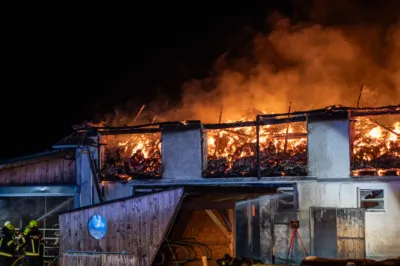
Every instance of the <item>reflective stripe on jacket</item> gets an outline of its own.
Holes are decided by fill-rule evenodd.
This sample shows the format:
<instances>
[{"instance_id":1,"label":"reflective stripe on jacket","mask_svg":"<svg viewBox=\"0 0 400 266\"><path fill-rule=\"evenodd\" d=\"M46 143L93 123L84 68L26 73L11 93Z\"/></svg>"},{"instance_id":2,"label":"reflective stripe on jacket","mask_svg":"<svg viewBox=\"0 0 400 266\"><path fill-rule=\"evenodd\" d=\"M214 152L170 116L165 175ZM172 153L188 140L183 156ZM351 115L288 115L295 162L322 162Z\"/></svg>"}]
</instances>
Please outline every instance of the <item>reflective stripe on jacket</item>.
<instances>
[{"instance_id":1,"label":"reflective stripe on jacket","mask_svg":"<svg viewBox=\"0 0 400 266\"><path fill-rule=\"evenodd\" d=\"M14 242L13 238L11 235L5 234L4 233L0 235L0 256L11 257L13 257L14 251L14 250L16 246Z\"/></svg>"},{"instance_id":2,"label":"reflective stripe on jacket","mask_svg":"<svg viewBox=\"0 0 400 266\"><path fill-rule=\"evenodd\" d=\"M41 249L40 247L43 242L43 238L41 233L39 231L35 230L30 230L29 233L22 237L25 238L21 241L24 243L26 243L26 250L25 255L28 256L41 256Z\"/></svg>"}]
</instances>

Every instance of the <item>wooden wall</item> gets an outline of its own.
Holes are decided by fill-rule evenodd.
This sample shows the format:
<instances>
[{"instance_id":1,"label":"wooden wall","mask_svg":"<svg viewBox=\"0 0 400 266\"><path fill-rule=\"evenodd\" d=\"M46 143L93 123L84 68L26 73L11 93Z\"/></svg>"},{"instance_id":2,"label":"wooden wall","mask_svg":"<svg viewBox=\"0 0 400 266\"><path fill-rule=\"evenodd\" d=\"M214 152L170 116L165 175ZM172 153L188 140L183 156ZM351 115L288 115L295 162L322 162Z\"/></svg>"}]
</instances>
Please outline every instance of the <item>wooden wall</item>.
<instances>
[{"instance_id":1,"label":"wooden wall","mask_svg":"<svg viewBox=\"0 0 400 266\"><path fill-rule=\"evenodd\" d=\"M63 266L81 265L94 266L106 265L110 266L129 265L135 266L139 265L135 255L124 255L110 254L92 255L88 255L64 254L64 260L58 265Z\"/></svg>"},{"instance_id":2,"label":"wooden wall","mask_svg":"<svg viewBox=\"0 0 400 266\"><path fill-rule=\"evenodd\" d=\"M59 215L60 235L60 249L61 265L151 265L157 251L173 218L177 208L179 207L183 194L183 188L171 190L133 198L125 199L114 202L106 203L88 208L79 209ZM105 238L98 240L91 237L88 232L87 225L89 218L96 214L103 216L107 221L107 233ZM64 254L66 250L77 251L118 252L125 251L134 255L114 255L108 254L101 256L90 256L78 253ZM115 264L105 262L115 260ZM135 260L134 264L130 263ZM129 256L125 258L121 256Z\"/></svg>"},{"instance_id":3,"label":"wooden wall","mask_svg":"<svg viewBox=\"0 0 400 266\"><path fill-rule=\"evenodd\" d=\"M337 229L338 259L347 259L351 258L356 259L364 259L366 255L365 242L365 214L364 209L356 208L349 209L337 209Z\"/></svg>"},{"instance_id":4,"label":"wooden wall","mask_svg":"<svg viewBox=\"0 0 400 266\"><path fill-rule=\"evenodd\" d=\"M364 259L366 254L365 253L365 214L364 209L358 208L345 208L313 207L309 210L311 211L311 232L313 241L312 245L313 255L328 258L351 259Z\"/></svg>"},{"instance_id":5,"label":"wooden wall","mask_svg":"<svg viewBox=\"0 0 400 266\"><path fill-rule=\"evenodd\" d=\"M0 186L15 185L68 185L76 184L76 179L75 160L67 160L59 156L51 157L40 161L36 161L33 163L28 162L12 167L0 169Z\"/></svg>"}]
</instances>

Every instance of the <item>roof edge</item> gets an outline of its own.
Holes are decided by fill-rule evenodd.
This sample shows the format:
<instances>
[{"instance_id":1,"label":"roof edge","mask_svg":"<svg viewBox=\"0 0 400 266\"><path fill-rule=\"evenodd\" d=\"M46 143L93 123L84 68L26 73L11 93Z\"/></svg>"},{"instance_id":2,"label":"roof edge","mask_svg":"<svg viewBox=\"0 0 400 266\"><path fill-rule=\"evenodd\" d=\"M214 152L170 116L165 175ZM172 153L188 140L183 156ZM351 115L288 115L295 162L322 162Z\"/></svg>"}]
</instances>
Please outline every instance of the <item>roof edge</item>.
<instances>
[{"instance_id":1,"label":"roof edge","mask_svg":"<svg viewBox=\"0 0 400 266\"><path fill-rule=\"evenodd\" d=\"M65 153L62 149L52 149L54 150L50 150L37 153L33 154L16 157L3 160L0 161L0 170L3 169L10 168L22 165L24 165L28 164L28 162L36 161L47 158L51 157L55 157L56 155L60 155Z\"/></svg>"}]
</instances>

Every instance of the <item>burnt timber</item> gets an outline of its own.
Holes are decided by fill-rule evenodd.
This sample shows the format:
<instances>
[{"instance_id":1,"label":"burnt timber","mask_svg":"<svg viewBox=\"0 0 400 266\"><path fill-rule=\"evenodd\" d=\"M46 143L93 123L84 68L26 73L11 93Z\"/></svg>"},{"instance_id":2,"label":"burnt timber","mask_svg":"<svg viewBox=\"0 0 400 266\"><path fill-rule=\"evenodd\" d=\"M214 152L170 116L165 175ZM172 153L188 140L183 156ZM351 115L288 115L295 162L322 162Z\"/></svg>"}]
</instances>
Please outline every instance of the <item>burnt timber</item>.
<instances>
[{"instance_id":1,"label":"burnt timber","mask_svg":"<svg viewBox=\"0 0 400 266\"><path fill-rule=\"evenodd\" d=\"M400 115L400 105L396 105L394 106L386 106L374 108L370 107L363 108L359 108L336 106L331 106L326 108L307 111L300 111L288 113L270 114L257 115L257 119L253 121L241 121L230 123L203 124L204 129L225 129L237 127L252 127L264 125L287 124L285 123L305 122L309 118L317 118L315 119L327 118L326 119L343 116L345 112L349 114L353 117L373 116L384 115ZM140 134L161 132L160 126L171 124L180 124L183 128L188 123L177 121L175 122L163 122L151 124L146 124L134 126L112 127L103 127L97 126L79 128L75 131L79 133L87 132L98 133L106 135L111 134Z\"/></svg>"}]
</instances>

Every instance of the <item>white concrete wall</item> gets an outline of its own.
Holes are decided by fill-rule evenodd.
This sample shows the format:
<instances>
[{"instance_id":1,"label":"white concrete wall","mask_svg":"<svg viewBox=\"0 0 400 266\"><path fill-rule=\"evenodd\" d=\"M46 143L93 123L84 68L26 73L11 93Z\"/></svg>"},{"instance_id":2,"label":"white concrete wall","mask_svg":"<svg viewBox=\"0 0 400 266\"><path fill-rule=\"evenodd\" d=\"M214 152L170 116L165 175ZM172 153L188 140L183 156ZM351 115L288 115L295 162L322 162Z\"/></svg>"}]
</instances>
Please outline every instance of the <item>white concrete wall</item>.
<instances>
[{"instance_id":1,"label":"white concrete wall","mask_svg":"<svg viewBox=\"0 0 400 266\"><path fill-rule=\"evenodd\" d=\"M197 129L185 130L165 131L162 135L162 157L163 179L201 179L204 165L202 160L206 160L203 147L203 131L199 128Z\"/></svg>"},{"instance_id":2,"label":"white concrete wall","mask_svg":"<svg viewBox=\"0 0 400 266\"><path fill-rule=\"evenodd\" d=\"M386 182L308 182L298 183L298 192L301 228L299 231L309 250L310 248L310 231L309 223L310 207L343 207L354 208L359 207L358 192L359 189L384 189L385 207L385 212L366 212L366 252L367 258L376 259L381 259L398 257L400 253L400 179L399 181Z\"/></svg>"},{"instance_id":3,"label":"white concrete wall","mask_svg":"<svg viewBox=\"0 0 400 266\"><path fill-rule=\"evenodd\" d=\"M348 119L339 119L341 120L321 121L308 122L308 176L315 176L319 178L344 178L350 176L350 123Z\"/></svg>"}]
</instances>

